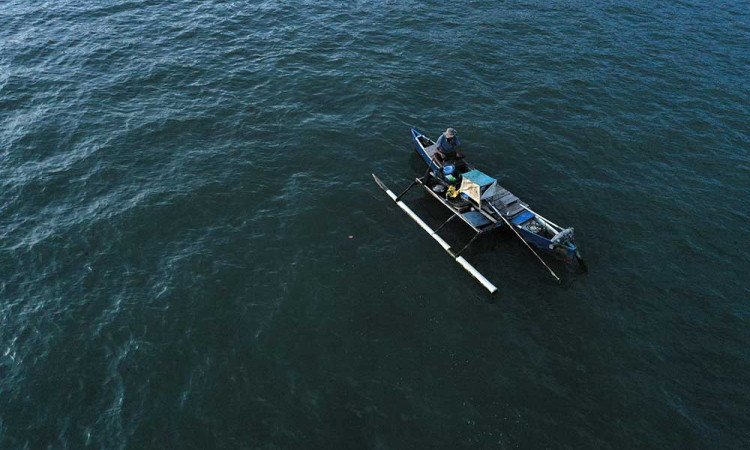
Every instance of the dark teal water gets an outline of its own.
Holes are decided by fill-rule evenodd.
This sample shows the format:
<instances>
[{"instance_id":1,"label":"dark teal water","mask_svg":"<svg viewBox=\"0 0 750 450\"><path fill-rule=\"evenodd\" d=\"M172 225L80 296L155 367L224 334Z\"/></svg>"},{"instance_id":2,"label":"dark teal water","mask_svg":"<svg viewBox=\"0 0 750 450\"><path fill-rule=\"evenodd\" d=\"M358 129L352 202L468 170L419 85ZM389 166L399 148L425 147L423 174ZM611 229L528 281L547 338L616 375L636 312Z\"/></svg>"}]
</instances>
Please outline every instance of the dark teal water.
<instances>
[{"instance_id":1,"label":"dark teal water","mask_svg":"<svg viewBox=\"0 0 750 450\"><path fill-rule=\"evenodd\" d=\"M83 448L378 448L747 448L750 444L748 233L750 182L750 8L746 1L614 2L396 2L62 1L45 3L11 0L0 5L0 448ZM579 276L550 261L566 280L559 287L512 235L499 232L465 254L500 290L491 298L372 183L371 171L400 191L420 169L408 141L411 125L434 137L447 126L458 128L470 160L553 221L575 228L591 273ZM417 191L407 201L434 226L446 216ZM467 231L455 226L445 232L451 242L466 242Z\"/></svg>"}]
</instances>

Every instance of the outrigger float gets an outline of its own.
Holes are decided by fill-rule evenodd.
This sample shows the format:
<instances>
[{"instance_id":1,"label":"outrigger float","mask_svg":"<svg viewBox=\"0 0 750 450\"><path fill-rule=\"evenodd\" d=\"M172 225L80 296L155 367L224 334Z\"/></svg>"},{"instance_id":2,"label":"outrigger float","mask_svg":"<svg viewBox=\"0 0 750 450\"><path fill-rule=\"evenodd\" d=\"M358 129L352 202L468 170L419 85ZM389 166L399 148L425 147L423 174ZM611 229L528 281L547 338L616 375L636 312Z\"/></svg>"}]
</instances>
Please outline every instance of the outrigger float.
<instances>
[{"instance_id":1,"label":"outrigger float","mask_svg":"<svg viewBox=\"0 0 750 450\"><path fill-rule=\"evenodd\" d=\"M423 177L415 179L410 186L397 196L376 175L372 174L375 181L397 205L448 252L453 258L491 293L495 293L498 289L461 255L478 237L497 228L508 227L528 248L559 283L561 279L531 247L562 257L566 263L577 264L578 269L585 272L587 268L575 243L573 228L563 228L531 210L525 202L498 184L497 180L472 167L462 160L440 163L436 157L436 143L414 128L411 131L415 144L415 150L428 166ZM415 185L420 185L453 214L434 231L400 199ZM456 251L437 233L455 218L459 218L476 233L463 248Z\"/></svg>"}]
</instances>

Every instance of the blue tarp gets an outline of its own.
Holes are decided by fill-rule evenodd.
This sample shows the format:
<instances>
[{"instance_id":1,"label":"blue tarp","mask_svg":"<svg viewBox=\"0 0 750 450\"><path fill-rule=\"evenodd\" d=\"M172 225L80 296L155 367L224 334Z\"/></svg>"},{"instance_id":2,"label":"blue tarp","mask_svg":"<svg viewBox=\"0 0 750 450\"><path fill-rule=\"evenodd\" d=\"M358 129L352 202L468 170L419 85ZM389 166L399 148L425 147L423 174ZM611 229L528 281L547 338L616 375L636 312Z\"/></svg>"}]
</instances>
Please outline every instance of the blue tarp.
<instances>
[{"instance_id":1,"label":"blue tarp","mask_svg":"<svg viewBox=\"0 0 750 450\"><path fill-rule=\"evenodd\" d=\"M478 170L472 170L463 174L463 178L468 180L482 187L487 186L497 181L497 180L485 174Z\"/></svg>"}]
</instances>

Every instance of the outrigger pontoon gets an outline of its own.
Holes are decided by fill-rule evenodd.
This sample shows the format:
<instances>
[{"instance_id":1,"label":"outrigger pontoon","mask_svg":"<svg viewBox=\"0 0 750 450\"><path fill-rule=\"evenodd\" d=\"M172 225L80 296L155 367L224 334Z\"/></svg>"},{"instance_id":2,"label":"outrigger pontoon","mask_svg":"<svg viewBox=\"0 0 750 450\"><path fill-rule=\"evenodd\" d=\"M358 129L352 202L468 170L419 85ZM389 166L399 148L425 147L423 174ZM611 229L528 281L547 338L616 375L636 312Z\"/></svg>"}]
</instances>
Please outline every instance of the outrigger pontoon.
<instances>
[{"instance_id":1,"label":"outrigger pontoon","mask_svg":"<svg viewBox=\"0 0 750 450\"><path fill-rule=\"evenodd\" d=\"M376 182L389 196L404 211L432 237L464 268L492 293L498 289L460 255L480 236L499 227L507 226L515 233L558 282L561 280L532 247L561 256L568 263L575 262L580 270L586 271L586 266L575 244L573 227L564 229L531 210L526 203L498 184L497 180L471 167L462 160L440 163L436 157L436 146L432 140L413 128L411 132L415 142L415 150L428 166L423 177L417 179L399 195L394 194L376 175L372 175ZM453 214L434 230L410 209L401 199L414 185L420 185ZM458 217L476 233L465 246L457 251L438 235L439 230Z\"/></svg>"}]
</instances>

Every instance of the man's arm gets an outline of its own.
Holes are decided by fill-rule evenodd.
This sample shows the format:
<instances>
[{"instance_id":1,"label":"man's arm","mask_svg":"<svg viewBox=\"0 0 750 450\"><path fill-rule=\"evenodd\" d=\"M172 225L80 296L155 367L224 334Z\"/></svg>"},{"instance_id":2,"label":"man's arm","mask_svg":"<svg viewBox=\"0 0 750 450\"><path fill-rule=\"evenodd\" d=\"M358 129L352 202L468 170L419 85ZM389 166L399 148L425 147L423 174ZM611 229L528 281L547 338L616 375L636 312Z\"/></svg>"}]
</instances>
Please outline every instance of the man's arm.
<instances>
[{"instance_id":1,"label":"man's arm","mask_svg":"<svg viewBox=\"0 0 750 450\"><path fill-rule=\"evenodd\" d=\"M443 148L444 145L446 140L445 136L442 134L441 134L436 143L436 149L442 153L444 149Z\"/></svg>"}]
</instances>

